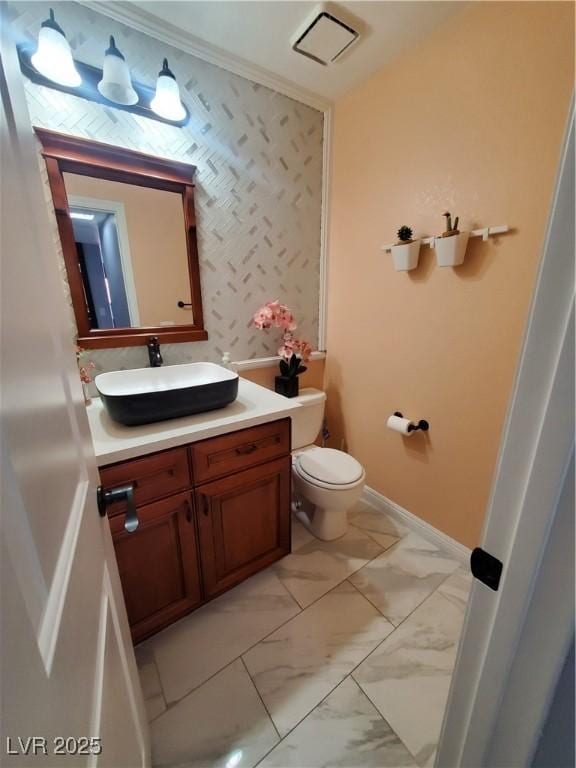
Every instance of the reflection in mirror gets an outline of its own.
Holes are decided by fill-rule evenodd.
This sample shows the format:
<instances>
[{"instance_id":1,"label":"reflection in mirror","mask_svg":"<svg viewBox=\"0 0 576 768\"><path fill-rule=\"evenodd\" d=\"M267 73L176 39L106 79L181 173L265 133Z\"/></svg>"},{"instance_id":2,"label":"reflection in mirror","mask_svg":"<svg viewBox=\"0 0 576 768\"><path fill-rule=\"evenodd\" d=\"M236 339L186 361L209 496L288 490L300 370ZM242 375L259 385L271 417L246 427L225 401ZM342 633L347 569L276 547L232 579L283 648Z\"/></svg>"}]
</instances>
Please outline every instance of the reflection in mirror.
<instances>
[{"instance_id":1,"label":"reflection in mirror","mask_svg":"<svg viewBox=\"0 0 576 768\"><path fill-rule=\"evenodd\" d=\"M63 176L66 190L89 321L92 329L132 328L156 326L170 326L194 323L193 319L182 197L175 192L65 172Z\"/></svg>"}]
</instances>

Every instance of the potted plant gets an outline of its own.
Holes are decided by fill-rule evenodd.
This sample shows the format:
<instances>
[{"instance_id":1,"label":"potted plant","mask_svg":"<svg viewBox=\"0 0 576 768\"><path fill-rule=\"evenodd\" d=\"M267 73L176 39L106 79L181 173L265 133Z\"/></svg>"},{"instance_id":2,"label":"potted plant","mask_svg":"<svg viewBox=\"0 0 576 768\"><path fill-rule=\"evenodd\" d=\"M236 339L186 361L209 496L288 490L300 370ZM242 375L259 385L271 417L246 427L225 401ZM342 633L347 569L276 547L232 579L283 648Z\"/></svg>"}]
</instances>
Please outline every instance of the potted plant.
<instances>
[{"instance_id":1,"label":"potted plant","mask_svg":"<svg viewBox=\"0 0 576 768\"><path fill-rule=\"evenodd\" d=\"M456 217L453 225L450 212L446 212L442 215L446 218L446 230L438 237L434 241L434 246L436 251L438 266L456 266L463 263L470 232L460 232L458 228L459 217Z\"/></svg>"},{"instance_id":2,"label":"potted plant","mask_svg":"<svg viewBox=\"0 0 576 768\"><path fill-rule=\"evenodd\" d=\"M287 397L296 397L299 392L299 375L307 370L302 363L308 360L312 350L310 344L304 340L295 338L293 331L297 328L294 316L289 308L277 300L265 303L253 316L252 322L257 328L265 330L272 328L279 328L283 331L282 346L278 349L280 373L275 379L275 391Z\"/></svg>"},{"instance_id":3,"label":"potted plant","mask_svg":"<svg viewBox=\"0 0 576 768\"><path fill-rule=\"evenodd\" d=\"M287 397L296 397L299 393L299 374L304 373L307 369L302 363L307 361L311 353L311 347L308 342L296 338L289 330L283 337L283 344L278 353L281 359L279 365L281 374L275 377L275 391Z\"/></svg>"},{"instance_id":4,"label":"potted plant","mask_svg":"<svg viewBox=\"0 0 576 768\"><path fill-rule=\"evenodd\" d=\"M397 233L398 241L391 249L394 261L396 271L407 271L417 267L420 247L420 239L413 240L413 230L408 226L404 225L399 228Z\"/></svg>"},{"instance_id":5,"label":"potted plant","mask_svg":"<svg viewBox=\"0 0 576 768\"><path fill-rule=\"evenodd\" d=\"M281 359L279 364L281 373L275 377L275 391L287 397L296 397L299 393L299 382L298 375L308 370L305 366L301 364L301 359L294 352L288 360Z\"/></svg>"}]
</instances>

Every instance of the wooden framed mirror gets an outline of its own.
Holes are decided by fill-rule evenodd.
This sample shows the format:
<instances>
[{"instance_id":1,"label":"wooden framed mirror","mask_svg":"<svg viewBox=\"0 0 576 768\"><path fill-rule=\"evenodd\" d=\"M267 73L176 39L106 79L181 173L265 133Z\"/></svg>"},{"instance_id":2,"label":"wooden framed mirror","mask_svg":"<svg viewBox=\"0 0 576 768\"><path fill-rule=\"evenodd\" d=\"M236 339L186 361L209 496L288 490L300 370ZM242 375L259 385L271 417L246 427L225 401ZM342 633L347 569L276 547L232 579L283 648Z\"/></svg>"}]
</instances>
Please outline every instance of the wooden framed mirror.
<instances>
[{"instance_id":1,"label":"wooden framed mirror","mask_svg":"<svg viewBox=\"0 0 576 768\"><path fill-rule=\"evenodd\" d=\"M158 336L162 343L206 340L209 334L204 330L194 202L194 184L195 166L46 130L35 128L46 164L78 331L78 344L89 349L141 345L151 336Z\"/></svg>"}]
</instances>

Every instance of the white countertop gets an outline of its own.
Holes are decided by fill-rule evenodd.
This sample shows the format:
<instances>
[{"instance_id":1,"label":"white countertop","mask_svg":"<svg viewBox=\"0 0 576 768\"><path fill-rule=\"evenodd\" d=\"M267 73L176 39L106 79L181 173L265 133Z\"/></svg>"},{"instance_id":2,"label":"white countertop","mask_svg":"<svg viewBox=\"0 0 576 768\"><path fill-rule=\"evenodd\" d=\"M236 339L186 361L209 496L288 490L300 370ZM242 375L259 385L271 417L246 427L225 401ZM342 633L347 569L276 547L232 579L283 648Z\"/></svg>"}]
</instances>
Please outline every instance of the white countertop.
<instances>
[{"instance_id":1,"label":"white countertop","mask_svg":"<svg viewBox=\"0 0 576 768\"><path fill-rule=\"evenodd\" d=\"M240 377L239 382L238 399L224 408L195 415L141 426L127 427L114 422L106 412L100 398L94 398L87 410L92 439L98 466L142 456L154 452L276 420L287 416L300 407L299 403Z\"/></svg>"}]
</instances>

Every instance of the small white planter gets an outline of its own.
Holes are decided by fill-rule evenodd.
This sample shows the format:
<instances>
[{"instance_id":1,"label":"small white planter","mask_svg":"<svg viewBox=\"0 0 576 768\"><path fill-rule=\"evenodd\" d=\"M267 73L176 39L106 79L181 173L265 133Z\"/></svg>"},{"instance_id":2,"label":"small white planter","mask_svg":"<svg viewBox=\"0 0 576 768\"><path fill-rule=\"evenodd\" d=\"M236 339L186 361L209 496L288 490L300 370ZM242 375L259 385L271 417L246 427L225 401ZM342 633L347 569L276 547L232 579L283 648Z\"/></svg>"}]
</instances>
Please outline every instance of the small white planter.
<instances>
[{"instance_id":1,"label":"small white planter","mask_svg":"<svg viewBox=\"0 0 576 768\"><path fill-rule=\"evenodd\" d=\"M417 267L421 242L419 239L409 243L391 246L391 251L393 256L395 269L398 271L406 271L411 270Z\"/></svg>"},{"instance_id":2,"label":"small white planter","mask_svg":"<svg viewBox=\"0 0 576 768\"><path fill-rule=\"evenodd\" d=\"M463 263L470 233L468 232L462 232L457 235L443 238L439 237L435 239L434 244L436 252L438 265L442 267L449 266L456 266Z\"/></svg>"}]
</instances>

